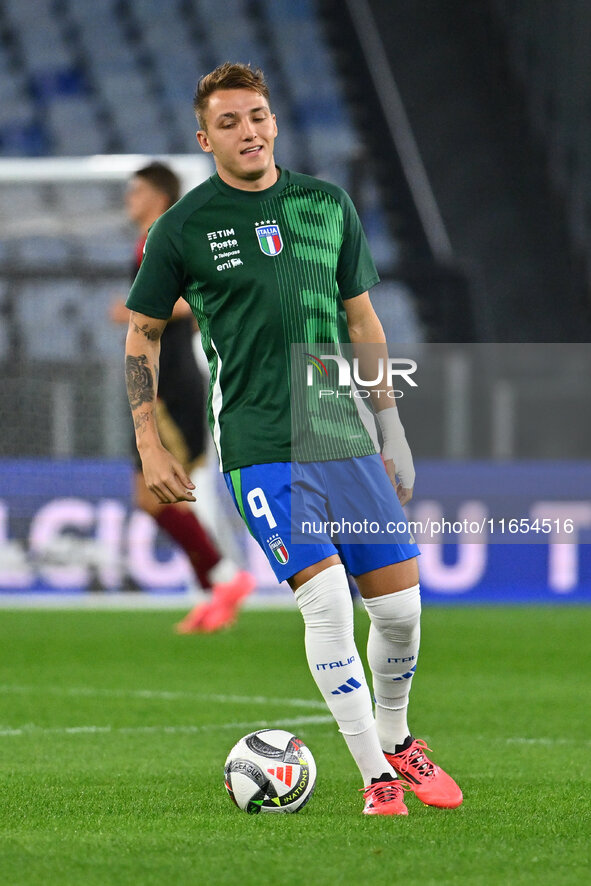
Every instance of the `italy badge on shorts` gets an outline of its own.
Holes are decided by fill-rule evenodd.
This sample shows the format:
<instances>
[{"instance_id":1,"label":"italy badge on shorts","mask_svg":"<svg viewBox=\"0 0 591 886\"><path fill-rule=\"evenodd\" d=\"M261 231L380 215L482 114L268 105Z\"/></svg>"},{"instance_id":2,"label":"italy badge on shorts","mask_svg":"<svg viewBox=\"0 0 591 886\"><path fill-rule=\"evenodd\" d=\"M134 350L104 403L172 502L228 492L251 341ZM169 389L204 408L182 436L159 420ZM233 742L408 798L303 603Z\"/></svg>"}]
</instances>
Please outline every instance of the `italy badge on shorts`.
<instances>
[{"instance_id":1,"label":"italy badge on shorts","mask_svg":"<svg viewBox=\"0 0 591 886\"><path fill-rule=\"evenodd\" d=\"M282 539L279 535L275 534L268 539L267 542L275 558L281 565L285 565L289 559L289 554Z\"/></svg>"},{"instance_id":2,"label":"italy badge on shorts","mask_svg":"<svg viewBox=\"0 0 591 886\"><path fill-rule=\"evenodd\" d=\"M258 238L260 249L265 255L272 256L278 255L283 250L283 243L278 224L261 224L254 227Z\"/></svg>"}]
</instances>

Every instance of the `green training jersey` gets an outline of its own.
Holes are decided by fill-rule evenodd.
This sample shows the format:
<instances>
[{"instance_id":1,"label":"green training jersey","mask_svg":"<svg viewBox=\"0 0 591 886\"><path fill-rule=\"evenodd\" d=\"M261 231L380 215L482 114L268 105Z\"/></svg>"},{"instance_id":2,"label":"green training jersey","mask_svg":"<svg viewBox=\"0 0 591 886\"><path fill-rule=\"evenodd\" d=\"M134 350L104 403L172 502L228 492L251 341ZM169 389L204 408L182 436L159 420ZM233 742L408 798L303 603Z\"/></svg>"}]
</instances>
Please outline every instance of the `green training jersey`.
<instances>
[{"instance_id":1,"label":"green training jersey","mask_svg":"<svg viewBox=\"0 0 591 886\"><path fill-rule=\"evenodd\" d=\"M186 298L197 320L211 373L207 414L223 471L267 462L325 460L354 457L376 452L351 396L318 397L319 386L337 385L334 377L317 380L304 360L312 365L327 344L338 355L340 342L349 342L343 302L364 292L379 281L357 213L348 195L338 186L283 169L275 185L258 193L230 187L216 174L186 195L154 223L147 238L144 257L126 304L130 309L154 318L168 318L178 297ZM292 350L296 342L306 345Z\"/></svg>"}]
</instances>

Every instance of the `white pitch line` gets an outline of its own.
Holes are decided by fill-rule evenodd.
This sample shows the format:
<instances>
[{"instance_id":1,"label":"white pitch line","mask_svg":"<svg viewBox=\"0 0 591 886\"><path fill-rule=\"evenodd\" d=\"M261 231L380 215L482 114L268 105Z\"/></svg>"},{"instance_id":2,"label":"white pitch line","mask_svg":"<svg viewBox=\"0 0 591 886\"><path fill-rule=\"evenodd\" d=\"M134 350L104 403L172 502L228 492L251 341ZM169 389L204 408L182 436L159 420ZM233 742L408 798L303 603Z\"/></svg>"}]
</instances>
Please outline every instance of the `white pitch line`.
<instances>
[{"instance_id":1,"label":"white pitch line","mask_svg":"<svg viewBox=\"0 0 591 886\"><path fill-rule=\"evenodd\" d=\"M239 730L252 731L264 728L283 728L290 729L308 725L325 725L334 724L334 718L329 714L289 718L282 718L270 720L262 719L251 721L197 725L191 724L174 726L168 725L156 725L132 727L120 727L91 725L63 727L43 727L31 724L13 728L0 727L0 738L25 737L39 735L95 735L102 734L119 735L150 734L191 735L220 730ZM555 738L542 738L511 737L500 740L506 744L514 744L551 746L573 744L573 739ZM575 743L587 746L591 745L591 740L582 740ZM481 777L483 773L471 777Z\"/></svg>"},{"instance_id":2,"label":"white pitch line","mask_svg":"<svg viewBox=\"0 0 591 886\"><path fill-rule=\"evenodd\" d=\"M262 696L250 696L219 694L201 694L184 691L104 689L89 687L48 687L17 685L6 685L0 685L0 694L49 694L63 696L73 696L150 699L161 700L174 700L185 699L206 702L215 702L223 704L251 704L272 705L320 710L326 710L326 704L322 701L309 699L287 698L278 698Z\"/></svg>"},{"instance_id":3,"label":"white pitch line","mask_svg":"<svg viewBox=\"0 0 591 886\"><path fill-rule=\"evenodd\" d=\"M263 728L294 728L307 725L322 725L334 723L333 717L327 714L304 717L284 718L268 722L263 720L217 724L175 726L165 725L159 725L132 727L123 727L101 726L94 725L70 727L42 727L31 724L16 728L0 728L0 738L21 737L39 735L85 735L108 734L153 734L157 733L174 734L196 734L206 732L222 730L255 730Z\"/></svg>"},{"instance_id":4,"label":"white pitch line","mask_svg":"<svg viewBox=\"0 0 591 886\"><path fill-rule=\"evenodd\" d=\"M505 742L509 744L540 745L548 746L563 745L591 745L591 740L571 738L556 738L540 737L536 738L516 737L511 738L507 738Z\"/></svg>"}]
</instances>

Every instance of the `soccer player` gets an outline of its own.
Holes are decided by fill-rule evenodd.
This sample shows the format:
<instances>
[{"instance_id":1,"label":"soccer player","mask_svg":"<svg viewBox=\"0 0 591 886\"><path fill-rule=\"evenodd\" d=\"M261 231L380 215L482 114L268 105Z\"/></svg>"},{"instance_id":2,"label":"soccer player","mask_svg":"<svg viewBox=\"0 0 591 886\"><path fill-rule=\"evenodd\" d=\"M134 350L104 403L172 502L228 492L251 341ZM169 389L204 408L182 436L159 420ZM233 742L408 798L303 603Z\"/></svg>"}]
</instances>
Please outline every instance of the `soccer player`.
<instances>
[{"instance_id":1,"label":"soccer player","mask_svg":"<svg viewBox=\"0 0 591 886\"><path fill-rule=\"evenodd\" d=\"M303 429L291 427L290 391L301 386L298 364L290 355L291 346L302 342L310 359L329 345L335 354L349 341L360 351L364 378L387 356L384 334L367 292L379 280L357 215L349 197L337 186L275 166L274 149L277 126L263 73L246 65L225 63L199 81L194 101L200 148L213 155L217 173L183 198L157 221L148 236L144 260L126 304L132 311L126 345L126 380L146 484L163 504L194 500L194 485L182 465L161 443L155 413L159 342L178 297L184 297L196 315L210 367L209 420L226 483L245 522L267 556L279 581L288 580L304 620L306 656L313 676L362 775L366 814L407 814L403 791L410 789L427 805L455 808L463 799L456 782L428 758L425 743L414 738L407 724L408 697L418 657L420 604L417 548L408 530L390 543L373 544L369 538L344 540L323 529L296 537L292 509L323 518L362 516L405 524L401 505L410 499L414 482L413 461L393 398L372 396L383 439L382 458L378 455L350 397L324 398L314 405L304 384L311 411L296 409ZM376 705L375 711L353 635L353 611L346 570L355 577L370 619L368 654Z\"/></svg>"},{"instance_id":2,"label":"soccer player","mask_svg":"<svg viewBox=\"0 0 591 886\"><path fill-rule=\"evenodd\" d=\"M137 457L135 480L135 501L185 552L202 589L211 593L210 600L193 608L177 626L179 633L212 632L228 626L235 620L240 605L254 587L254 579L248 572L238 569L230 559L221 556L216 545L186 502L165 508L146 486L143 478L141 462ZM167 446L181 462L189 474L203 456L205 448L205 395L203 377L197 365L193 350L194 318L190 307L184 299L179 299L173 307L170 321L161 338L160 369L156 407L161 436ZM126 188L125 201L128 216L138 229L139 234L131 278L136 276L141 265L146 237L151 225L179 199L180 181L172 169L161 162L153 162L135 171ZM115 302L111 307L111 319L115 322L129 324L129 311L123 302Z\"/></svg>"}]
</instances>

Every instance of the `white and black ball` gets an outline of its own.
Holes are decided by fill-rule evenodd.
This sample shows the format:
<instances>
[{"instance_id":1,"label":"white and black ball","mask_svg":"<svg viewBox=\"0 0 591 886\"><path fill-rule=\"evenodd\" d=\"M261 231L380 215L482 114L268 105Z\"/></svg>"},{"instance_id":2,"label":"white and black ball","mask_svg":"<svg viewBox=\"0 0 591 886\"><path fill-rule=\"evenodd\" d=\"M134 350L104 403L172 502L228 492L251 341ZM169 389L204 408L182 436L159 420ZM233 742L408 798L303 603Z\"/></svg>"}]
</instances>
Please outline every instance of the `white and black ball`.
<instances>
[{"instance_id":1,"label":"white and black ball","mask_svg":"<svg viewBox=\"0 0 591 886\"><path fill-rule=\"evenodd\" d=\"M317 770L313 755L307 746L289 731L271 728L258 730L241 738L230 751L225 764L225 788L236 806L249 814L270 813L292 813L301 810L311 797L315 786Z\"/></svg>"}]
</instances>

